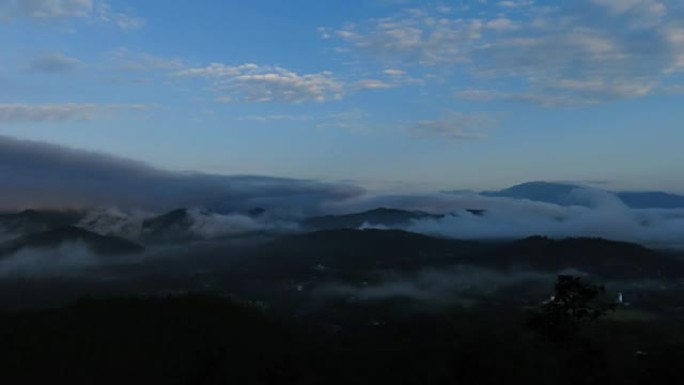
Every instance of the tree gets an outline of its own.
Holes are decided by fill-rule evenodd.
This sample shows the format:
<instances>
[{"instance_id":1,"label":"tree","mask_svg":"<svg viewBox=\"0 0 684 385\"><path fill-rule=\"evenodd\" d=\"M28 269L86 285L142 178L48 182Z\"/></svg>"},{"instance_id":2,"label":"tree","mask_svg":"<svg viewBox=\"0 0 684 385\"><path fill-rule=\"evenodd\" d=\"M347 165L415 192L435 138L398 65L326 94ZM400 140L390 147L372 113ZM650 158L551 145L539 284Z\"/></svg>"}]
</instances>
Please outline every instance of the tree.
<instances>
[{"instance_id":1,"label":"tree","mask_svg":"<svg viewBox=\"0 0 684 385\"><path fill-rule=\"evenodd\" d=\"M586 283L579 277L567 275L559 275L555 287L555 295L538 309L531 312L528 323L531 328L552 341L566 341L575 337L579 331L582 324L597 320L615 308L614 304L603 301L606 291L604 287Z\"/></svg>"}]
</instances>

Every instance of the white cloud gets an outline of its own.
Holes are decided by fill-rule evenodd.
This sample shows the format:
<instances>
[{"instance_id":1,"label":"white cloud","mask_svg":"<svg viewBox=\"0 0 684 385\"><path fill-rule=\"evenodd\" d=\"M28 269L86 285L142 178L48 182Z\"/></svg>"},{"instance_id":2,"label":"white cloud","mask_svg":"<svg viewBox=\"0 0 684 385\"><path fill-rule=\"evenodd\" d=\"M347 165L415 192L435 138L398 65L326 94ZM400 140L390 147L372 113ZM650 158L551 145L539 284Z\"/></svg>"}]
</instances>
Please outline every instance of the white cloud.
<instances>
[{"instance_id":1,"label":"white cloud","mask_svg":"<svg viewBox=\"0 0 684 385\"><path fill-rule=\"evenodd\" d=\"M219 63L213 63L206 67L191 68L176 72L177 77L198 77L211 79L214 90L220 93L219 100L226 101L259 102L282 102L286 103L315 102L321 102L341 99L344 94L344 85L334 78L333 74L327 71L308 74L301 74L276 66L262 66L250 63L234 66L230 66Z\"/></svg>"},{"instance_id":2,"label":"white cloud","mask_svg":"<svg viewBox=\"0 0 684 385\"><path fill-rule=\"evenodd\" d=\"M37 57L30 63L29 70L33 72L48 73L62 73L74 71L81 63L78 59L67 56L61 53L47 53L49 54L44 54Z\"/></svg>"},{"instance_id":3,"label":"white cloud","mask_svg":"<svg viewBox=\"0 0 684 385\"><path fill-rule=\"evenodd\" d=\"M462 62L466 59L469 44L480 39L483 26L481 20L451 19L440 17L434 17L424 11L413 10L396 17L392 17L373 20L370 24L361 28L351 25L336 31L336 36L362 51L378 57L387 59L414 60L424 64L429 64Z\"/></svg>"},{"instance_id":4,"label":"white cloud","mask_svg":"<svg viewBox=\"0 0 684 385\"><path fill-rule=\"evenodd\" d=\"M107 1L101 0L0 0L0 20L4 19L8 20L20 18L27 18L43 20L55 19L78 18L97 20L108 23L112 23L124 30L136 29L141 27L145 24L144 20L126 12L114 10Z\"/></svg>"},{"instance_id":5,"label":"white cloud","mask_svg":"<svg viewBox=\"0 0 684 385\"><path fill-rule=\"evenodd\" d=\"M490 18L481 16L463 17L462 13L449 15L423 10L410 10L388 18L373 19L361 24L349 25L330 33L346 44L341 49L353 49L383 62L388 66L443 66L449 71L467 72L480 83L490 80L501 90L501 84L515 84L517 92L507 91L488 98L531 102L546 105L594 104L657 94L680 80L674 76L684 71L684 8L679 0L578 0L569 5L536 6L531 0L497 2L503 11Z\"/></svg>"},{"instance_id":6,"label":"white cloud","mask_svg":"<svg viewBox=\"0 0 684 385\"><path fill-rule=\"evenodd\" d=\"M577 206L564 207L545 203L504 198L488 198L476 195L454 195L454 202L461 201L457 205L463 208L476 207L487 210L483 216L470 215L466 210L460 210L439 220L420 220L408 226L407 230L462 239L511 238L519 238L536 235L541 235L559 238L570 237L595 237L656 245L681 246L684 233L684 209L630 209L614 194L602 190L583 188L572 192L575 198L588 203L589 207Z\"/></svg>"},{"instance_id":7,"label":"white cloud","mask_svg":"<svg viewBox=\"0 0 684 385\"><path fill-rule=\"evenodd\" d=\"M259 122L266 123L264 122L283 121L310 121L314 119L310 116L306 116L284 115L253 115L249 116L238 117L236 120L241 121L250 121Z\"/></svg>"},{"instance_id":8,"label":"white cloud","mask_svg":"<svg viewBox=\"0 0 684 385\"><path fill-rule=\"evenodd\" d=\"M113 10L111 6L105 2L101 2L98 7L97 12L99 19L105 22L112 23L116 25L123 30L129 30L142 28L145 24L144 20L128 13Z\"/></svg>"},{"instance_id":9,"label":"white cloud","mask_svg":"<svg viewBox=\"0 0 684 385\"><path fill-rule=\"evenodd\" d=\"M355 82L355 88L360 89L385 89L395 87L391 84L381 80L373 79L366 79Z\"/></svg>"},{"instance_id":10,"label":"white cloud","mask_svg":"<svg viewBox=\"0 0 684 385\"><path fill-rule=\"evenodd\" d=\"M406 75L406 71L398 69L387 69L382 72L385 74L385 75L394 77L397 76L397 77L404 76Z\"/></svg>"},{"instance_id":11,"label":"white cloud","mask_svg":"<svg viewBox=\"0 0 684 385\"><path fill-rule=\"evenodd\" d=\"M534 5L534 1L532 0L506 0L504 1L498 1L497 5L504 8L521 8L528 7Z\"/></svg>"},{"instance_id":12,"label":"white cloud","mask_svg":"<svg viewBox=\"0 0 684 385\"><path fill-rule=\"evenodd\" d=\"M487 29L488 28L493 30L504 31L510 31L515 30L519 28L512 20L504 17L499 18L488 21L485 25Z\"/></svg>"},{"instance_id":13,"label":"white cloud","mask_svg":"<svg viewBox=\"0 0 684 385\"><path fill-rule=\"evenodd\" d=\"M665 15L667 11L667 8L664 2L657 0L591 0L593 4L606 8L611 13L617 15L622 15L631 12L638 13L640 17L645 18L661 17Z\"/></svg>"},{"instance_id":14,"label":"white cloud","mask_svg":"<svg viewBox=\"0 0 684 385\"><path fill-rule=\"evenodd\" d=\"M584 105L593 105L612 100L616 100L628 97L635 97L646 96L654 91L654 85L646 83L630 83L616 82L608 83L603 79L597 78L584 80L566 79L559 79L553 84L548 84L533 91L519 92L507 92L485 89L468 89L456 92L455 97L460 100L477 101L483 102L499 100L537 104L546 107L562 107Z\"/></svg>"},{"instance_id":15,"label":"white cloud","mask_svg":"<svg viewBox=\"0 0 684 385\"><path fill-rule=\"evenodd\" d=\"M479 139L487 137L482 131L482 129L490 127L496 124L496 119L486 114L478 113L471 113L449 112L442 119L426 120L421 120L414 123L409 127L409 131L421 136L438 137L452 139Z\"/></svg>"},{"instance_id":16,"label":"white cloud","mask_svg":"<svg viewBox=\"0 0 684 385\"><path fill-rule=\"evenodd\" d=\"M325 117L316 127L325 129L329 128L347 130L352 132L363 133L374 131L382 127L372 120L372 117L370 113L360 108L356 108L349 110L331 114Z\"/></svg>"},{"instance_id":17,"label":"white cloud","mask_svg":"<svg viewBox=\"0 0 684 385\"><path fill-rule=\"evenodd\" d=\"M392 122L384 120L378 121L371 113L359 108L328 115L319 119L315 127L326 129L340 129L358 133L388 132L416 137L460 140L473 139L482 139L487 137L485 131L498 123L498 119L494 116L483 113L446 112L439 118L414 121L398 121Z\"/></svg>"},{"instance_id":18,"label":"white cloud","mask_svg":"<svg viewBox=\"0 0 684 385\"><path fill-rule=\"evenodd\" d=\"M119 111L139 111L147 108L147 106L141 105L109 105L87 104L74 104L0 104L0 124L7 124L27 122L58 122L69 121L90 120L108 113Z\"/></svg>"},{"instance_id":19,"label":"white cloud","mask_svg":"<svg viewBox=\"0 0 684 385\"><path fill-rule=\"evenodd\" d=\"M184 64L182 60L177 58L171 58L153 55L149 53L137 51L133 51L125 47L121 47L108 53L107 60L120 70L141 72L157 70L177 70L183 67Z\"/></svg>"},{"instance_id":20,"label":"white cloud","mask_svg":"<svg viewBox=\"0 0 684 385\"><path fill-rule=\"evenodd\" d=\"M39 19L63 18L72 17L89 17L95 8L92 0L2 0L0 3L0 15L5 18L27 17Z\"/></svg>"}]
</instances>

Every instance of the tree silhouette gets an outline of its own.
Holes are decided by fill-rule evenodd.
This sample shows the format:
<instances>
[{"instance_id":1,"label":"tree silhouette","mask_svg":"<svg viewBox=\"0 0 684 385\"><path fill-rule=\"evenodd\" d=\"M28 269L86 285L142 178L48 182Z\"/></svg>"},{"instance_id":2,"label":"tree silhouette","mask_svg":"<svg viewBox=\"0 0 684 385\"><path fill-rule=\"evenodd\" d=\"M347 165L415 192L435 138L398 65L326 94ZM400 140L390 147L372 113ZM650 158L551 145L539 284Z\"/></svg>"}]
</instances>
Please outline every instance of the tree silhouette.
<instances>
[{"instance_id":1,"label":"tree silhouette","mask_svg":"<svg viewBox=\"0 0 684 385\"><path fill-rule=\"evenodd\" d=\"M581 277L566 275L559 275L555 287L555 295L538 309L531 312L528 322L530 327L550 340L557 341L566 341L575 337L579 331L582 324L596 320L615 308L614 304L603 301L606 291L604 287L583 282Z\"/></svg>"}]
</instances>

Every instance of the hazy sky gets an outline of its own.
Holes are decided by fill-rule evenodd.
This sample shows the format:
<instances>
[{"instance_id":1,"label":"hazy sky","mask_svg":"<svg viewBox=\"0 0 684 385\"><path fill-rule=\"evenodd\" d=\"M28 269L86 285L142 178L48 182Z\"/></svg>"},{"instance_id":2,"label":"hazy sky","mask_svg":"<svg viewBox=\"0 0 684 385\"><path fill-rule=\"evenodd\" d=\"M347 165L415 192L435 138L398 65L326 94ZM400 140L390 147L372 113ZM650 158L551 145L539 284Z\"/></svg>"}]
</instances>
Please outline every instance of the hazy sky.
<instances>
[{"instance_id":1,"label":"hazy sky","mask_svg":"<svg viewBox=\"0 0 684 385\"><path fill-rule=\"evenodd\" d=\"M212 0L190 1L148 0L0 0L0 135L37 140L138 159L166 169L229 174L252 174L351 182L371 187L436 189L491 188L532 180L600 181L612 188L638 189L653 188L684 192L683 164L684 128L684 4L681 0L447 1L373 0Z\"/></svg>"}]
</instances>

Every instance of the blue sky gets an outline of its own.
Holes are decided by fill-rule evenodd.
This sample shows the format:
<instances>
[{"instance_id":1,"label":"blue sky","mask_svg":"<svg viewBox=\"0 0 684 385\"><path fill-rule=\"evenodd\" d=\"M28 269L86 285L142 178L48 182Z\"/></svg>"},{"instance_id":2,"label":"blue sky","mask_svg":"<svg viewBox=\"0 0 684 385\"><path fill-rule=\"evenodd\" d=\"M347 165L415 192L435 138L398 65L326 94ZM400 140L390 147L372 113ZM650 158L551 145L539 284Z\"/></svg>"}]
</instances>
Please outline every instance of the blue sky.
<instances>
[{"instance_id":1,"label":"blue sky","mask_svg":"<svg viewBox=\"0 0 684 385\"><path fill-rule=\"evenodd\" d=\"M372 188L395 190L490 189L531 180L601 182L614 189L661 189L684 192L682 173L684 134L684 6L679 0L467 1L353 0L232 1L0 0L0 135L37 140L138 159L161 168L227 174L251 174L352 182Z\"/></svg>"}]
</instances>

